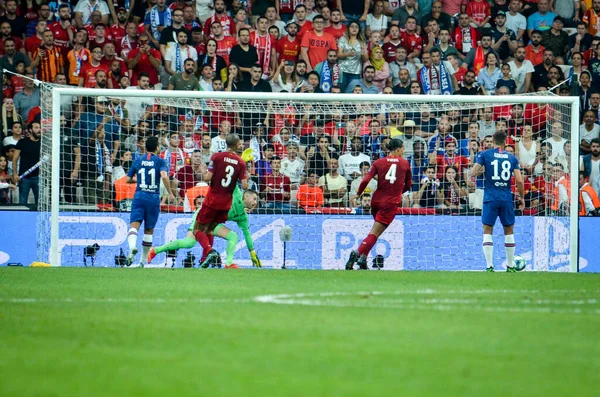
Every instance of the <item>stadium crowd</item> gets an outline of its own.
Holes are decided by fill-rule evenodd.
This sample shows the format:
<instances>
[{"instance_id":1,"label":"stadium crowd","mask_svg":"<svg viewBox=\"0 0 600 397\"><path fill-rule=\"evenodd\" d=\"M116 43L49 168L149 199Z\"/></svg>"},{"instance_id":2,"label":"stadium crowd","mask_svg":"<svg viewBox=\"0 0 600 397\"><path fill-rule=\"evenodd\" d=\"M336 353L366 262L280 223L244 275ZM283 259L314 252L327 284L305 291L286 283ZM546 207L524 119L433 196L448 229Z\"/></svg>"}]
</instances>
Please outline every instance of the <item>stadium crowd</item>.
<instances>
[{"instance_id":1,"label":"stadium crowd","mask_svg":"<svg viewBox=\"0 0 600 397\"><path fill-rule=\"evenodd\" d=\"M600 16L600 0L496 0L492 3L485 0L274 0L118 1L114 0L36 1L0 0L0 65L4 69L0 169L0 203L6 203L38 200L39 184L38 168L21 179L22 174L40 161L40 88L34 81L91 88L194 91L278 92L293 100L293 93L512 95L549 90L558 95L579 95L581 107L580 176L580 215L596 215L600 206ZM156 103L150 91L147 98L68 97L62 104L61 199L65 202L120 208L132 197L135 185L126 185L123 178L134 156L142 154L147 136L160 136L162 157L169 158L171 185L162 188L179 198L167 208L193 209L209 188L200 181L212 153L225 150L225 136L236 131L255 152L253 188L260 191L263 208L354 208L357 213L369 212L369 193L376 189L375 180L362 197L353 199L359 183L373 160L386 155L388 139L402 139L413 173L412 191L404 194L404 208L446 209L481 208L480 181L468 176L476 154L491 147L493 131L505 130L509 137L507 150L516 154L526 175L526 212L564 212L569 207L571 145L567 115L551 105L511 105L439 112L424 104L418 112L387 111L384 105L375 113L360 110L316 113L309 104L298 103L283 113L269 111L239 114L216 103L208 113Z\"/></svg>"}]
</instances>

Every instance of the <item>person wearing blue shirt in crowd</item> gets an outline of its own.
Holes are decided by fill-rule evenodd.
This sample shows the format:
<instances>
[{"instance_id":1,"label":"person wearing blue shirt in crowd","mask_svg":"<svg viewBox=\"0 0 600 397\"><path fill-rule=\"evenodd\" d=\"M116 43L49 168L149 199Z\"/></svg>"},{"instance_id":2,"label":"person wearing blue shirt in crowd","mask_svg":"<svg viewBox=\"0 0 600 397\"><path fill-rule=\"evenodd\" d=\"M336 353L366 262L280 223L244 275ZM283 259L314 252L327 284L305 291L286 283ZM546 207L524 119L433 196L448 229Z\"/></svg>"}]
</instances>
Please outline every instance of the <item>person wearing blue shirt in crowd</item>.
<instances>
[{"instance_id":1,"label":"person wearing blue shirt in crowd","mask_svg":"<svg viewBox=\"0 0 600 397\"><path fill-rule=\"evenodd\" d=\"M350 81L346 89L346 93L353 93L353 91L356 86L361 86L363 94L379 94L378 88L373 84L373 80L375 76L375 67L369 65L364 68L363 73L363 78Z\"/></svg>"},{"instance_id":2,"label":"person wearing blue shirt in crowd","mask_svg":"<svg viewBox=\"0 0 600 397\"><path fill-rule=\"evenodd\" d=\"M550 29L554 20L557 15L549 10L550 6L549 0L539 0L538 5L538 11L530 15L527 19L527 31L530 38L531 34L534 30L544 31Z\"/></svg>"},{"instance_id":3,"label":"person wearing blue shirt in crowd","mask_svg":"<svg viewBox=\"0 0 600 397\"><path fill-rule=\"evenodd\" d=\"M135 159L127 175L127 182L137 184L131 208L130 227L127 237L129 252L127 263L129 267L138 251L136 246L139 227L144 223L144 233L142 245L143 249L141 266L143 267L149 251L152 246L153 232L157 222L160 211L160 179L167 188L170 184L168 173L168 169L166 161L157 155L159 146L158 137L149 137L145 144L146 154ZM174 198L173 194L169 191L169 201L173 202Z\"/></svg>"},{"instance_id":4,"label":"person wearing blue shirt in crowd","mask_svg":"<svg viewBox=\"0 0 600 397\"><path fill-rule=\"evenodd\" d=\"M371 120L369 126L370 132L362 137L363 142L363 146L365 150L365 154L375 159L383 158L385 155L382 146L382 140L387 136L382 135L381 124L379 120Z\"/></svg>"},{"instance_id":5,"label":"person wearing blue shirt in crowd","mask_svg":"<svg viewBox=\"0 0 600 397\"><path fill-rule=\"evenodd\" d=\"M524 183L520 168L518 158L504 150L507 137L506 133L500 131L495 133L493 137L495 147L479 154L471 171L471 178L484 174L484 192L482 216L483 230L483 250L488 272L494 272L492 261L493 247L493 228L497 218L499 218L504 228L505 242L505 248L507 259L507 271L516 271L513 264L515 248L514 231L515 216L513 196L511 186L511 179L514 175L519 194L518 199L521 208L525 208L524 195Z\"/></svg>"}]
</instances>

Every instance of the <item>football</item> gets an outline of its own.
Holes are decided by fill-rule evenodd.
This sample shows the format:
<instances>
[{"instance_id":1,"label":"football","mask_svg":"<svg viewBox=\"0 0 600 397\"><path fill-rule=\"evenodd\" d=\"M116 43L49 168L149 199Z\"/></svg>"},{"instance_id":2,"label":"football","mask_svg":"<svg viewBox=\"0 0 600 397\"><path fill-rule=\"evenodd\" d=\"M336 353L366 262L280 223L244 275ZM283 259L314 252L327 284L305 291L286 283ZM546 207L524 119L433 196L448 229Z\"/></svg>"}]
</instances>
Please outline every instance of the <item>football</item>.
<instances>
[{"instance_id":1,"label":"football","mask_svg":"<svg viewBox=\"0 0 600 397\"><path fill-rule=\"evenodd\" d=\"M517 271L521 271L525 268L527 264L525 259L523 257L519 256L515 256L513 260L513 267L515 267Z\"/></svg>"}]
</instances>

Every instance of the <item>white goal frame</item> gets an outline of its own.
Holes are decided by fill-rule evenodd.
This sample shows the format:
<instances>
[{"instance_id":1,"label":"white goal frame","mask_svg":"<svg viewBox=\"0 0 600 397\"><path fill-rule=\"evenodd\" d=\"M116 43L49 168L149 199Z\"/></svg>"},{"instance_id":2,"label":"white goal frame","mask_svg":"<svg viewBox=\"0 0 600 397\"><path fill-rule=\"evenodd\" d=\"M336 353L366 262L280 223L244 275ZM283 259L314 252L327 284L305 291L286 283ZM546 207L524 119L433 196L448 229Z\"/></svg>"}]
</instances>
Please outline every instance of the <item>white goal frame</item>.
<instances>
[{"instance_id":1,"label":"white goal frame","mask_svg":"<svg viewBox=\"0 0 600 397\"><path fill-rule=\"evenodd\" d=\"M60 142L61 128L60 123L61 101L64 96L98 96L128 98L149 97L171 99L181 98L203 100L243 100L266 101L287 101L291 100L323 102L369 102L382 104L403 102L408 103L447 103L490 104L494 103L499 105L519 103L526 104L561 104L570 106L571 125L570 130L571 151L570 178L571 185L570 200L570 272L578 272L579 256L578 242L579 236L578 211L579 189L579 130L580 106L579 97L571 96L560 96L512 95L502 96L420 95L330 94L298 93L291 95L275 93L229 92L194 91L158 91L136 90L100 89L61 87L52 89L52 165L60 164ZM52 266L59 266L59 227L60 189L54 188L51 191L51 235L49 259ZM60 186L60 167L52 166L51 171L51 186L56 187Z\"/></svg>"}]
</instances>

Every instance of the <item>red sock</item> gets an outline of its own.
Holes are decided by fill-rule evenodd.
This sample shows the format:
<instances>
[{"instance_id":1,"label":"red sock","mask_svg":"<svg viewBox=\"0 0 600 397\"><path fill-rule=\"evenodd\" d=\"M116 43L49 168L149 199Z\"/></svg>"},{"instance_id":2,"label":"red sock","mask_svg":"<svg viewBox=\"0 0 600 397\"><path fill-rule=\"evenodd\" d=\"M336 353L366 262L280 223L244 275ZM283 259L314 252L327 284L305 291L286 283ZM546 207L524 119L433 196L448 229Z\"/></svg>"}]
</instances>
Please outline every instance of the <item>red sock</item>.
<instances>
[{"instance_id":1,"label":"red sock","mask_svg":"<svg viewBox=\"0 0 600 397\"><path fill-rule=\"evenodd\" d=\"M195 236L196 240L199 242L203 249L203 257L205 257L212 248L212 244L211 246L208 236L205 233L201 231L196 231Z\"/></svg>"},{"instance_id":2,"label":"red sock","mask_svg":"<svg viewBox=\"0 0 600 397\"><path fill-rule=\"evenodd\" d=\"M214 245L214 236L213 234L209 234L207 235L210 246Z\"/></svg>"},{"instance_id":3,"label":"red sock","mask_svg":"<svg viewBox=\"0 0 600 397\"><path fill-rule=\"evenodd\" d=\"M363 241L359 247L358 250L359 256L366 255L367 257L369 253L377 241L377 237L373 234L369 234Z\"/></svg>"}]
</instances>

